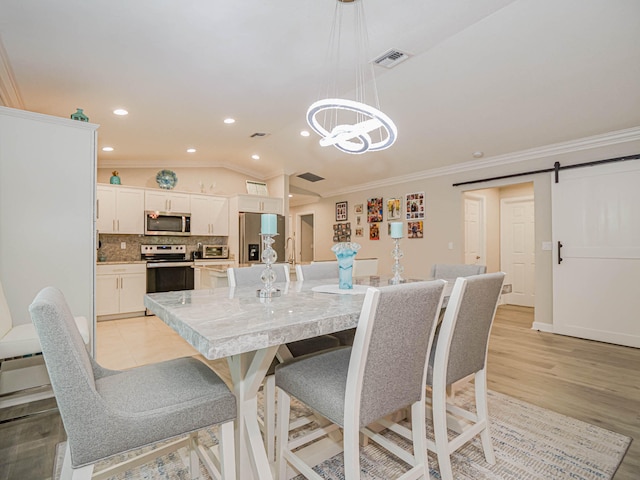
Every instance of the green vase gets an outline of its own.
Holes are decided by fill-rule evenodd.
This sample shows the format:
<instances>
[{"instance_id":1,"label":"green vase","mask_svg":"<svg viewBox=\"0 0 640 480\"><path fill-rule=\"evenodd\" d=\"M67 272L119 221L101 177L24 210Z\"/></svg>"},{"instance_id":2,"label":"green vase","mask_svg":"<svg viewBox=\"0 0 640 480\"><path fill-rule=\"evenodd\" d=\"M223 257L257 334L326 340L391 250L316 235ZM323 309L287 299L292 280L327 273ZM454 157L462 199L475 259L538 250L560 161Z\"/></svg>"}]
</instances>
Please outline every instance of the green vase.
<instances>
[{"instance_id":1,"label":"green vase","mask_svg":"<svg viewBox=\"0 0 640 480\"><path fill-rule=\"evenodd\" d=\"M119 176L118 175L118 171L114 171L113 170L112 175L110 178L110 184L119 185L121 184L121 180Z\"/></svg>"},{"instance_id":2,"label":"green vase","mask_svg":"<svg viewBox=\"0 0 640 480\"><path fill-rule=\"evenodd\" d=\"M83 113L83 109L77 108L77 111L70 116L71 119L81 121L88 122L89 118Z\"/></svg>"}]
</instances>

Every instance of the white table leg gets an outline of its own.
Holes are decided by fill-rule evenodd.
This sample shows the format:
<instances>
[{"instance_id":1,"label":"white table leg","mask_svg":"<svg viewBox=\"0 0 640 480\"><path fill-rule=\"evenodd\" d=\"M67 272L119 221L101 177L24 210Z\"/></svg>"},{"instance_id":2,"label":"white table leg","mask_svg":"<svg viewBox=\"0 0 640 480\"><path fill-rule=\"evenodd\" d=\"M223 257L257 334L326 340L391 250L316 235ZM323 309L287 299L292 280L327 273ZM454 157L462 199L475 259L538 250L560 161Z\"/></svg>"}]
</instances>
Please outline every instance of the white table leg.
<instances>
[{"instance_id":1,"label":"white table leg","mask_svg":"<svg viewBox=\"0 0 640 480\"><path fill-rule=\"evenodd\" d=\"M235 431L237 472L238 478L244 480L273 480L273 477L258 422L257 401L257 394L278 348L274 346L252 352L245 353L229 357L228 361L237 401L238 415Z\"/></svg>"}]
</instances>

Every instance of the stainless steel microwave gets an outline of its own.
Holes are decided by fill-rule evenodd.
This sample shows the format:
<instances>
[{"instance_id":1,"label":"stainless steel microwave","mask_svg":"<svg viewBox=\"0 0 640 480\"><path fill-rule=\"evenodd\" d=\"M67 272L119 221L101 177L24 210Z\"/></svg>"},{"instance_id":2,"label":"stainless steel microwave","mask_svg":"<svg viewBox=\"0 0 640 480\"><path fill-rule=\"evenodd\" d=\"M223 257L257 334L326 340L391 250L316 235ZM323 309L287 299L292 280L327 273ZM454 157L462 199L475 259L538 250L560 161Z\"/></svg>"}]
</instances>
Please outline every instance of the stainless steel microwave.
<instances>
[{"instance_id":1,"label":"stainless steel microwave","mask_svg":"<svg viewBox=\"0 0 640 480\"><path fill-rule=\"evenodd\" d=\"M206 259L227 259L229 256L228 249L228 245L201 245L201 258Z\"/></svg>"},{"instance_id":2,"label":"stainless steel microwave","mask_svg":"<svg viewBox=\"0 0 640 480\"><path fill-rule=\"evenodd\" d=\"M186 236L190 235L191 231L190 225L191 215L187 213L167 212L145 211L145 235L159 235Z\"/></svg>"}]
</instances>

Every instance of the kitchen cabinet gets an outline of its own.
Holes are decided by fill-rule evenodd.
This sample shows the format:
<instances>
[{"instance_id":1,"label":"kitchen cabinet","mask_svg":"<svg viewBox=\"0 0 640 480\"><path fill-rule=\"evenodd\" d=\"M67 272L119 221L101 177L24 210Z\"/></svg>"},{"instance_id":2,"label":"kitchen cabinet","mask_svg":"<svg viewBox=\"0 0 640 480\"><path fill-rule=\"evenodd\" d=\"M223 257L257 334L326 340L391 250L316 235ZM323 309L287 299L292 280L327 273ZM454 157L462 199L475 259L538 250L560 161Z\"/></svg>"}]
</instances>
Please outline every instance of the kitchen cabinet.
<instances>
[{"instance_id":1,"label":"kitchen cabinet","mask_svg":"<svg viewBox=\"0 0 640 480\"><path fill-rule=\"evenodd\" d=\"M146 190L145 193L144 209L150 211L186 213L191 213L190 199L191 195L187 193L180 193L157 190Z\"/></svg>"},{"instance_id":2,"label":"kitchen cabinet","mask_svg":"<svg viewBox=\"0 0 640 480\"><path fill-rule=\"evenodd\" d=\"M141 263L137 264L96 265L96 316L127 314L145 311L144 298L146 291L146 264Z\"/></svg>"},{"instance_id":3,"label":"kitchen cabinet","mask_svg":"<svg viewBox=\"0 0 640 480\"><path fill-rule=\"evenodd\" d=\"M280 198L269 197L254 195L241 195L237 195L238 212L268 213L283 214L283 200Z\"/></svg>"},{"instance_id":4,"label":"kitchen cabinet","mask_svg":"<svg viewBox=\"0 0 640 480\"><path fill-rule=\"evenodd\" d=\"M191 235L198 235L223 236L228 236L229 232L229 207L227 198L207 195L191 195Z\"/></svg>"},{"instance_id":5,"label":"kitchen cabinet","mask_svg":"<svg viewBox=\"0 0 640 480\"><path fill-rule=\"evenodd\" d=\"M96 186L97 202L96 208L97 226L99 233L144 234L144 190L140 189L127 187L106 185L100 185Z\"/></svg>"}]
</instances>

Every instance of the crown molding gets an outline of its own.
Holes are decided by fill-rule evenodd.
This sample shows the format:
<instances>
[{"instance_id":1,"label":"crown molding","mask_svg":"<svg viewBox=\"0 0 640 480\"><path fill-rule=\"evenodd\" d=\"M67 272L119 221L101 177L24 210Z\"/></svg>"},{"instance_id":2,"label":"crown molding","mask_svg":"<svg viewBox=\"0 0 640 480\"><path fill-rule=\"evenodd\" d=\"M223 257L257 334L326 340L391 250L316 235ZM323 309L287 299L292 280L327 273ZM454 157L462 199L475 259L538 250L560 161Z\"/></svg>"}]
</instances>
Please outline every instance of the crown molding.
<instances>
[{"instance_id":1,"label":"crown molding","mask_svg":"<svg viewBox=\"0 0 640 480\"><path fill-rule=\"evenodd\" d=\"M9 58L0 35L0 103L4 106L24 110L24 104L13 72Z\"/></svg>"},{"instance_id":2,"label":"crown molding","mask_svg":"<svg viewBox=\"0 0 640 480\"><path fill-rule=\"evenodd\" d=\"M636 141L640 141L640 126L583 138L492 157L479 161L470 161L444 167L436 168L401 176L392 177L384 180L356 185L348 188L324 192L321 196L325 198L367 190L396 185L413 181L478 170L493 167L507 165L576 152Z\"/></svg>"}]
</instances>

